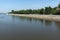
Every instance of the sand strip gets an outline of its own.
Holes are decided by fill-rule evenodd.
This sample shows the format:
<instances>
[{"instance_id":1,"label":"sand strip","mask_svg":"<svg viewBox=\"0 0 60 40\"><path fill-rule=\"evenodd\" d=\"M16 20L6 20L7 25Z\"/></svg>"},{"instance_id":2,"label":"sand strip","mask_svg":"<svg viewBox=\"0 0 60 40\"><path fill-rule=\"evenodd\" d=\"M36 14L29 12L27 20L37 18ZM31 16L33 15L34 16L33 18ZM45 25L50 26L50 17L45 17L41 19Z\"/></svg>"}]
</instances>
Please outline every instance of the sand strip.
<instances>
[{"instance_id":1,"label":"sand strip","mask_svg":"<svg viewBox=\"0 0 60 40\"><path fill-rule=\"evenodd\" d=\"M60 21L60 15L44 15L32 14L7 14L9 15L20 16L24 17L28 17L40 19L52 20L56 21Z\"/></svg>"}]
</instances>

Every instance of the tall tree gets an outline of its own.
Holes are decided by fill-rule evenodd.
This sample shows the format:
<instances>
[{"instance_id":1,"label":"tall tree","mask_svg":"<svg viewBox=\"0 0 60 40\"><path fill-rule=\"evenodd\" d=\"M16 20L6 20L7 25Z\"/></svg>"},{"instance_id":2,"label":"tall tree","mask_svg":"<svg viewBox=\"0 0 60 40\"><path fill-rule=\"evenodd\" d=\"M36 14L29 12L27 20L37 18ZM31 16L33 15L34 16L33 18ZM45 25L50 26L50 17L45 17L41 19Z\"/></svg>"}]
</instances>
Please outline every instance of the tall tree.
<instances>
[{"instance_id":1,"label":"tall tree","mask_svg":"<svg viewBox=\"0 0 60 40\"><path fill-rule=\"evenodd\" d=\"M14 10L11 10L12 13L14 13Z\"/></svg>"},{"instance_id":2,"label":"tall tree","mask_svg":"<svg viewBox=\"0 0 60 40\"><path fill-rule=\"evenodd\" d=\"M45 14L46 14L50 13L48 11L48 7L45 7Z\"/></svg>"},{"instance_id":3,"label":"tall tree","mask_svg":"<svg viewBox=\"0 0 60 40\"><path fill-rule=\"evenodd\" d=\"M49 5L48 9L48 13L51 14L51 11L52 9Z\"/></svg>"},{"instance_id":4,"label":"tall tree","mask_svg":"<svg viewBox=\"0 0 60 40\"><path fill-rule=\"evenodd\" d=\"M58 7L60 10L60 4L59 2Z\"/></svg>"},{"instance_id":5,"label":"tall tree","mask_svg":"<svg viewBox=\"0 0 60 40\"><path fill-rule=\"evenodd\" d=\"M44 14L44 9L42 9L44 8L40 9L40 14Z\"/></svg>"}]
</instances>

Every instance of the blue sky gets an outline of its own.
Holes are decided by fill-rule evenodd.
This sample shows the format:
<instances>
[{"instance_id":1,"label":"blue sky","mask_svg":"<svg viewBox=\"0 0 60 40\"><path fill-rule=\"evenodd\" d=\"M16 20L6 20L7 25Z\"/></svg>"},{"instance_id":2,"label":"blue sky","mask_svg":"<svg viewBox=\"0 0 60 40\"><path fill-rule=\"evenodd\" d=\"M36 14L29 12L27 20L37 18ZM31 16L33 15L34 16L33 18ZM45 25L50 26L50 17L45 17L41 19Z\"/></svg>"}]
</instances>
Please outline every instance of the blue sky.
<instances>
[{"instance_id":1,"label":"blue sky","mask_svg":"<svg viewBox=\"0 0 60 40\"><path fill-rule=\"evenodd\" d=\"M49 6L53 7L57 6L57 5L60 1L60 0L0 0L0 12L8 12L12 10L12 9L15 10L28 9L34 9L43 8L47 6Z\"/></svg>"}]
</instances>

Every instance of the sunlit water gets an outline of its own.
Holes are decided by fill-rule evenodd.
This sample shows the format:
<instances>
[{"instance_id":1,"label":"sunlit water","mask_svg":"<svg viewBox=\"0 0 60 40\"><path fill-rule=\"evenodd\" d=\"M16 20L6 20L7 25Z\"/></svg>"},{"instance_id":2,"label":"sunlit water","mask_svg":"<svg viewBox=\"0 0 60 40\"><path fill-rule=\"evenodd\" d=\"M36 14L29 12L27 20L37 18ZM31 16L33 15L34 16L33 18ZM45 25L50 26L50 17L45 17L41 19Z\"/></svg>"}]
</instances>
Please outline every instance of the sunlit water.
<instances>
[{"instance_id":1,"label":"sunlit water","mask_svg":"<svg viewBox=\"0 0 60 40\"><path fill-rule=\"evenodd\" d=\"M0 14L0 40L60 40L60 22L58 21L51 21L39 19L28 18L24 17L14 16L4 14Z\"/></svg>"}]
</instances>

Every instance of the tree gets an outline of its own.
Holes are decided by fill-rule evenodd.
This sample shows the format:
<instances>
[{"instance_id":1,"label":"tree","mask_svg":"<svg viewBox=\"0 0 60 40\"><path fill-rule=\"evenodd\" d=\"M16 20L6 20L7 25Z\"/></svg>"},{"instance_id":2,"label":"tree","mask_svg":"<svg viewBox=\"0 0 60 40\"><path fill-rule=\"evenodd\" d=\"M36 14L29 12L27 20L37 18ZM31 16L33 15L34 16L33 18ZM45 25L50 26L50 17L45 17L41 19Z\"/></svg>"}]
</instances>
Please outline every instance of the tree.
<instances>
[{"instance_id":1,"label":"tree","mask_svg":"<svg viewBox=\"0 0 60 40\"><path fill-rule=\"evenodd\" d=\"M59 2L58 8L60 9L60 4Z\"/></svg>"},{"instance_id":2,"label":"tree","mask_svg":"<svg viewBox=\"0 0 60 40\"><path fill-rule=\"evenodd\" d=\"M14 13L14 10L11 10L12 13Z\"/></svg>"},{"instance_id":3,"label":"tree","mask_svg":"<svg viewBox=\"0 0 60 40\"><path fill-rule=\"evenodd\" d=\"M49 5L48 9L48 13L51 14L51 11L52 9Z\"/></svg>"},{"instance_id":4,"label":"tree","mask_svg":"<svg viewBox=\"0 0 60 40\"><path fill-rule=\"evenodd\" d=\"M38 14L38 10L32 10L32 14Z\"/></svg>"},{"instance_id":5,"label":"tree","mask_svg":"<svg viewBox=\"0 0 60 40\"><path fill-rule=\"evenodd\" d=\"M32 14L32 10L30 9L28 10L27 10L29 14Z\"/></svg>"},{"instance_id":6,"label":"tree","mask_svg":"<svg viewBox=\"0 0 60 40\"><path fill-rule=\"evenodd\" d=\"M42 9L44 8L40 9L40 14L44 14L44 9Z\"/></svg>"},{"instance_id":7,"label":"tree","mask_svg":"<svg viewBox=\"0 0 60 40\"><path fill-rule=\"evenodd\" d=\"M50 5L49 7L45 7L45 14L51 14L52 7L51 9Z\"/></svg>"},{"instance_id":8,"label":"tree","mask_svg":"<svg viewBox=\"0 0 60 40\"><path fill-rule=\"evenodd\" d=\"M31 10L33 9L21 10L17 11L11 10L10 14L11 13L20 14L47 14L45 15L50 14L48 15L53 14L55 14L57 11L58 9L60 12L60 4L56 7L52 8L51 6L39 9L37 9Z\"/></svg>"},{"instance_id":9,"label":"tree","mask_svg":"<svg viewBox=\"0 0 60 40\"><path fill-rule=\"evenodd\" d=\"M45 14L46 14L50 13L48 11L48 7L45 7Z\"/></svg>"},{"instance_id":10,"label":"tree","mask_svg":"<svg viewBox=\"0 0 60 40\"><path fill-rule=\"evenodd\" d=\"M56 11L54 8L51 10L51 14L54 15L55 15Z\"/></svg>"}]
</instances>

